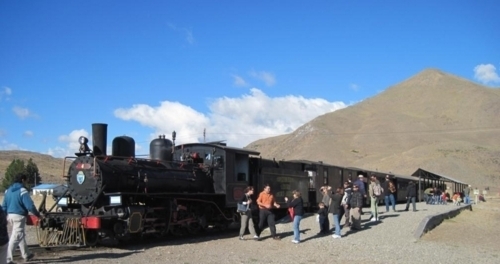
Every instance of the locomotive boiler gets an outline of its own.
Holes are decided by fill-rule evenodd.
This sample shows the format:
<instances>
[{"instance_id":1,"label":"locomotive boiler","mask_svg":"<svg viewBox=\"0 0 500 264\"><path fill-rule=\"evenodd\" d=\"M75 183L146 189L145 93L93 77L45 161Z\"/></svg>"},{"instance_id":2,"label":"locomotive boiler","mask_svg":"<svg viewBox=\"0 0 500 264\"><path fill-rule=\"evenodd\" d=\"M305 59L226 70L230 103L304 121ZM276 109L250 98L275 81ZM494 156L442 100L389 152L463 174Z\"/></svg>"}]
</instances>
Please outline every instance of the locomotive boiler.
<instances>
[{"instance_id":1,"label":"locomotive boiler","mask_svg":"<svg viewBox=\"0 0 500 264\"><path fill-rule=\"evenodd\" d=\"M71 163L68 173L68 191L72 198L82 205L92 205L100 207L108 204L106 195L115 201L122 200L122 196L139 194L176 193L213 193L213 184L208 169L195 163L187 163L173 162L172 155L173 142L162 136L153 140L150 145L150 159L140 159L135 157L135 142L132 138L125 136L116 137L113 141L112 156L106 156L106 124L93 124L94 150L92 156L88 150L77 154L77 158ZM82 137L79 142L83 145L89 140ZM81 149L86 149L84 145Z\"/></svg>"}]
</instances>

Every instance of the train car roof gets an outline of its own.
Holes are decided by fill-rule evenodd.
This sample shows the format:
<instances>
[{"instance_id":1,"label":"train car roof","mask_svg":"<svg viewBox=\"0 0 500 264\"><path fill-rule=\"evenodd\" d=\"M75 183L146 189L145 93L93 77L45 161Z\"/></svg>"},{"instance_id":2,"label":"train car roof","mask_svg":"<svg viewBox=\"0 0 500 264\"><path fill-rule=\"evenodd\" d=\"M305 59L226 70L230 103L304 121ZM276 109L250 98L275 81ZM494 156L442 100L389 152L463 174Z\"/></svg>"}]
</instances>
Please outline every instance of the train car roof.
<instances>
[{"instance_id":1,"label":"train car roof","mask_svg":"<svg viewBox=\"0 0 500 264\"><path fill-rule=\"evenodd\" d=\"M416 177L409 175L396 174L391 172L377 171L373 171L365 169L354 167L347 167L346 169L356 170L361 171L367 172L371 174L372 173L380 175L391 175L395 178L399 178L403 179L412 180L418 182L418 177Z\"/></svg>"},{"instance_id":2,"label":"train car roof","mask_svg":"<svg viewBox=\"0 0 500 264\"><path fill-rule=\"evenodd\" d=\"M419 180L419 178L418 177L403 175L393 174L395 178L399 178L411 180L418 182Z\"/></svg>"},{"instance_id":3,"label":"train car roof","mask_svg":"<svg viewBox=\"0 0 500 264\"><path fill-rule=\"evenodd\" d=\"M217 148L233 152L240 154L255 155L257 156L260 155L260 152L255 151L242 148L232 147L222 144L219 142L210 143L212 142L208 143L192 143L177 145L176 144L175 149L187 148L192 147L199 146L203 146Z\"/></svg>"},{"instance_id":4,"label":"train car roof","mask_svg":"<svg viewBox=\"0 0 500 264\"><path fill-rule=\"evenodd\" d=\"M421 168L418 168L412 175L412 176L430 179L437 180L449 181L458 183L463 184L468 184L461 181L455 179L451 177L440 174L435 173Z\"/></svg>"},{"instance_id":5,"label":"train car roof","mask_svg":"<svg viewBox=\"0 0 500 264\"><path fill-rule=\"evenodd\" d=\"M286 160L284 161L291 162L298 162L313 165L311 164L318 165L324 165L338 167L342 168L344 167L332 164L326 163L319 161L314 161L298 159L299 160Z\"/></svg>"}]
</instances>

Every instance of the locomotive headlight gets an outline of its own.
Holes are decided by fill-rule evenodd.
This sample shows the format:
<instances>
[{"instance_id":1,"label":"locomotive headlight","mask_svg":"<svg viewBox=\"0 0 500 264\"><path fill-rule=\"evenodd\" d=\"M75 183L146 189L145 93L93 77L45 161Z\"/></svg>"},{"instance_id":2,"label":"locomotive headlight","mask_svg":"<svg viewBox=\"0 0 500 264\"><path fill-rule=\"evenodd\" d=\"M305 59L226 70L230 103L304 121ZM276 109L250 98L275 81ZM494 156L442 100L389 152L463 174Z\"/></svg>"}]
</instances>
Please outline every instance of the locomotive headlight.
<instances>
[{"instance_id":1,"label":"locomotive headlight","mask_svg":"<svg viewBox=\"0 0 500 264\"><path fill-rule=\"evenodd\" d=\"M82 136L80 137L79 138L79 142L81 145L86 144L88 143L88 139L86 137Z\"/></svg>"},{"instance_id":2,"label":"locomotive headlight","mask_svg":"<svg viewBox=\"0 0 500 264\"><path fill-rule=\"evenodd\" d=\"M121 196L110 196L110 205L121 205Z\"/></svg>"},{"instance_id":3,"label":"locomotive headlight","mask_svg":"<svg viewBox=\"0 0 500 264\"><path fill-rule=\"evenodd\" d=\"M79 149L80 153L86 153L90 151L90 150L87 144L88 143L88 139L86 137L82 136L81 135L78 140L80 144L80 148Z\"/></svg>"}]
</instances>

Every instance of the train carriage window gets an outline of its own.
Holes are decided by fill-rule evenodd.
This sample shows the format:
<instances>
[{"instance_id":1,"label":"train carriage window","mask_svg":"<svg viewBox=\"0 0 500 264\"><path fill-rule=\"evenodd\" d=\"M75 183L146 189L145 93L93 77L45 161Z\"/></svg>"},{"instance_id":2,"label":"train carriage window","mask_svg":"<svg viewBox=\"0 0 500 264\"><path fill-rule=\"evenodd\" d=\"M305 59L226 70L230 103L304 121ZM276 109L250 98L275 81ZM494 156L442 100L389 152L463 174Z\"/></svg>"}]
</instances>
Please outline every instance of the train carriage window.
<instances>
[{"instance_id":1,"label":"train carriage window","mask_svg":"<svg viewBox=\"0 0 500 264\"><path fill-rule=\"evenodd\" d=\"M248 181L247 174L245 173L237 173L237 181Z\"/></svg>"},{"instance_id":2,"label":"train carriage window","mask_svg":"<svg viewBox=\"0 0 500 264\"><path fill-rule=\"evenodd\" d=\"M223 157L221 156L213 156L214 163L213 163L215 168L223 168L224 162Z\"/></svg>"},{"instance_id":3,"label":"train carriage window","mask_svg":"<svg viewBox=\"0 0 500 264\"><path fill-rule=\"evenodd\" d=\"M328 183L328 171L326 170L324 170L323 183L325 185L329 184Z\"/></svg>"},{"instance_id":4,"label":"train carriage window","mask_svg":"<svg viewBox=\"0 0 500 264\"><path fill-rule=\"evenodd\" d=\"M311 189L315 189L315 180L316 172L312 171L307 171L309 179L309 188Z\"/></svg>"}]
</instances>

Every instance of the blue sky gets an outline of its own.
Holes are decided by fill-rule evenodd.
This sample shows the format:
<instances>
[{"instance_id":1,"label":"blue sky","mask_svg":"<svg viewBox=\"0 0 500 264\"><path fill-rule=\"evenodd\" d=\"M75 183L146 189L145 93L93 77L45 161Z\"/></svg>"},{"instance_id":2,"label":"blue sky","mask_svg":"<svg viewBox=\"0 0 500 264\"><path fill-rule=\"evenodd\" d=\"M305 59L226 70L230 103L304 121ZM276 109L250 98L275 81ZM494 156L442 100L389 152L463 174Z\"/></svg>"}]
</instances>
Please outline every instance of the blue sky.
<instances>
[{"instance_id":1,"label":"blue sky","mask_svg":"<svg viewBox=\"0 0 500 264\"><path fill-rule=\"evenodd\" d=\"M232 146L245 146L254 140L291 132L317 116L357 103L428 68L435 68L492 87L500 86L499 70L500 66L500 1L466 1L462 0L420 1L137 1L0 1L0 150L20 149L50 154L59 158L77 151L77 138L81 135L89 136L92 122L109 123L108 146L115 136L126 135L134 137L138 154L147 154L149 141L160 133L169 136L174 129L177 133L177 143L203 141L203 128L207 131L206 140L225 140Z\"/></svg>"}]
</instances>

